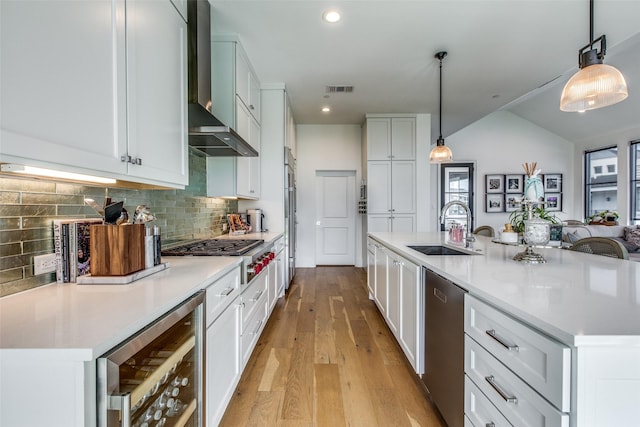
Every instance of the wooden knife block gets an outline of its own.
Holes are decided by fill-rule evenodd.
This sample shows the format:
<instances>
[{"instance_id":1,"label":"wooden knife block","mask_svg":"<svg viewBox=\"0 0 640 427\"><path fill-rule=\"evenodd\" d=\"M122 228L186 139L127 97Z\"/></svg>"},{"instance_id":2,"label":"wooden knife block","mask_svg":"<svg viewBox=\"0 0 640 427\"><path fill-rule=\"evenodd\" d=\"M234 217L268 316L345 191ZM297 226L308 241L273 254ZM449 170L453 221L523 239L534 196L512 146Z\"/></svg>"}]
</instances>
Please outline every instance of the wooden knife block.
<instances>
[{"instance_id":1,"label":"wooden knife block","mask_svg":"<svg viewBox=\"0 0 640 427\"><path fill-rule=\"evenodd\" d=\"M134 224L132 225L91 225L90 230L90 270L92 276L124 276L145 269L145 228L143 224Z\"/></svg>"}]
</instances>

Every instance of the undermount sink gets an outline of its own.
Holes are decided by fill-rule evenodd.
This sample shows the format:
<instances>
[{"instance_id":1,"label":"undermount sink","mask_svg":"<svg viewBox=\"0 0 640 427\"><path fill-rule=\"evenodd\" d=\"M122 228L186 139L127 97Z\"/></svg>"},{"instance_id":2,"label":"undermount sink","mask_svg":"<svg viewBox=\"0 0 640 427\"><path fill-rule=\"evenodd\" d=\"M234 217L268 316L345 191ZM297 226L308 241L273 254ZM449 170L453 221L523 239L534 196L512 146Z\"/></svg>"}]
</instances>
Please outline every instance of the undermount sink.
<instances>
[{"instance_id":1,"label":"undermount sink","mask_svg":"<svg viewBox=\"0 0 640 427\"><path fill-rule=\"evenodd\" d=\"M426 246L408 246L409 248L417 251L423 254L428 255L472 255L472 254L444 246L440 245L430 245Z\"/></svg>"}]
</instances>

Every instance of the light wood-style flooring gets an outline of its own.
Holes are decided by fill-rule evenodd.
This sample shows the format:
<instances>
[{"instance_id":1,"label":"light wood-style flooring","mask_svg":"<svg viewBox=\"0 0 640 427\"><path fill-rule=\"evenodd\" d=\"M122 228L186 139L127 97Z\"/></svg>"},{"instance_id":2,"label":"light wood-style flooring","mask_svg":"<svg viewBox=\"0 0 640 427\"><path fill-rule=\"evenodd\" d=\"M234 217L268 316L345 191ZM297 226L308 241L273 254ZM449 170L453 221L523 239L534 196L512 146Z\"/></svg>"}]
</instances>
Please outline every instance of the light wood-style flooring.
<instances>
[{"instance_id":1,"label":"light wood-style flooring","mask_svg":"<svg viewBox=\"0 0 640 427\"><path fill-rule=\"evenodd\" d=\"M372 427L404 426L439 427L444 426L373 302L368 299L365 270L353 267L320 267L298 270L285 298L280 299L250 359L221 424L225 427L255 426L312 427L329 427L352 426Z\"/></svg>"}]
</instances>

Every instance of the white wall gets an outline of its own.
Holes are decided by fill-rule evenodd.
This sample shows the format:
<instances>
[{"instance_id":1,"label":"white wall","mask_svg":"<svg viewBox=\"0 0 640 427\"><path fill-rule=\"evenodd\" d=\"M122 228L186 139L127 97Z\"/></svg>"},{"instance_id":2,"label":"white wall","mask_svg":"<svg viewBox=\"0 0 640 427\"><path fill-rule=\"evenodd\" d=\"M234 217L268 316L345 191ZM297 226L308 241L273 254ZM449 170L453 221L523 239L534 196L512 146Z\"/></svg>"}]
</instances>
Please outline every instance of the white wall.
<instances>
[{"instance_id":1,"label":"white wall","mask_svg":"<svg viewBox=\"0 0 640 427\"><path fill-rule=\"evenodd\" d=\"M556 215L562 219L582 219L582 209L576 207L575 190L581 186L581 165L576 161L574 144L542 128L507 111L499 111L491 114L446 138L446 143L452 150L455 162L475 162L474 198L475 212L475 225L490 225L499 231L508 221L509 213L485 213L485 174L524 174L522 164L526 162L536 162L543 173L563 173L563 210Z\"/></svg>"},{"instance_id":2,"label":"white wall","mask_svg":"<svg viewBox=\"0 0 640 427\"><path fill-rule=\"evenodd\" d=\"M297 201L298 239L297 246L296 267L315 267L316 230L315 226L316 208L315 180L316 170L345 170L356 171L357 196L359 192L359 185L362 179L361 164L361 129L359 125L296 125L297 151ZM363 267L362 250L362 215L358 215L356 219L356 266Z\"/></svg>"}]
</instances>

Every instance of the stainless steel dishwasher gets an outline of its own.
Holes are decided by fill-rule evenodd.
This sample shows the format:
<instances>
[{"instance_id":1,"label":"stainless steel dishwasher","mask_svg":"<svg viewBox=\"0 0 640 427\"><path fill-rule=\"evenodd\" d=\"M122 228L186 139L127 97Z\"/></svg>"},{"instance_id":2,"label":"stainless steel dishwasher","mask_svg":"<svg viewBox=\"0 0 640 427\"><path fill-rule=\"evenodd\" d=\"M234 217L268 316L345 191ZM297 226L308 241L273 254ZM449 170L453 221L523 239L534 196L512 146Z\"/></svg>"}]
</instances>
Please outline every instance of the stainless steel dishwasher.
<instances>
[{"instance_id":1,"label":"stainless steel dishwasher","mask_svg":"<svg viewBox=\"0 0 640 427\"><path fill-rule=\"evenodd\" d=\"M425 371L422 378L435 404L449 427L463 427L464 423L464 295L466 291L435 273L425 268L426 291L425 318L426 325L425 332Z\"/></svg>"}]
</instances>

